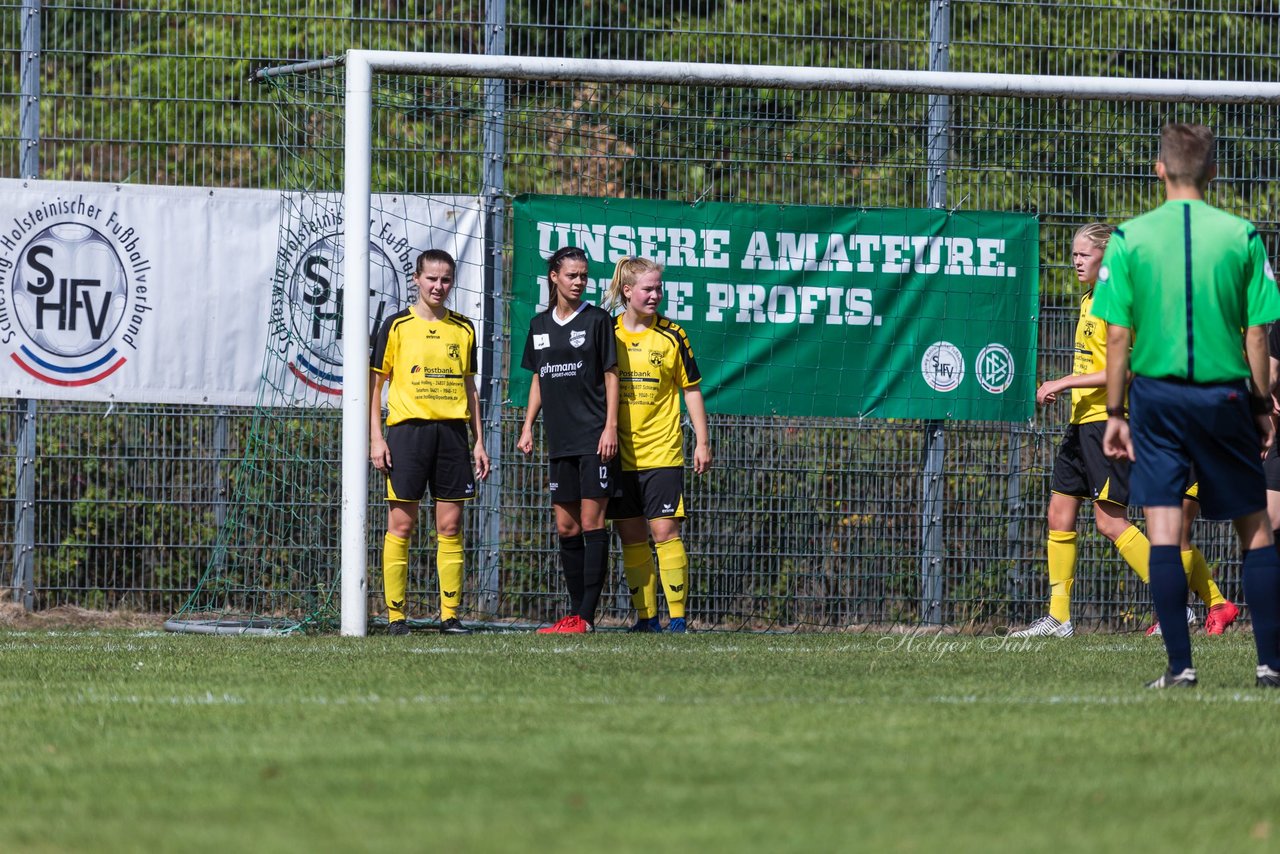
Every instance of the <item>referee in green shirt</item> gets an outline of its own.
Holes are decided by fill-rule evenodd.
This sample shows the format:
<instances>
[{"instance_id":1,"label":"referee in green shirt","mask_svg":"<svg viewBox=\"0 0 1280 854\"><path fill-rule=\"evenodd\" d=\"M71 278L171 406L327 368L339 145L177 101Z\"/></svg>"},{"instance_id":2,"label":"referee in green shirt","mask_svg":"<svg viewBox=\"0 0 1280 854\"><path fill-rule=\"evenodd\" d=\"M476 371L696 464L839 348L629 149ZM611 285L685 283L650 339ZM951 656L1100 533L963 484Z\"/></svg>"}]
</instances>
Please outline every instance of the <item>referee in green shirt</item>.
<instances>
[{"instance_id":1,"label":"referee in green shirt","mask_svg":"<svg viewBox=\"0 0 1280 854\"><path fill-rule=\"evenodd\" d=\"M1185 614L1187 585L1179 554L1182 494L1193 463L1199 475L1201 505L1205 518L1233 520L1244 552L1242 575L1257 646L1257 685L1280 688L1280 563L1267 514L1262 454L1274 438L1265 324L1280 318L1280 293L1258 232L1249 222L1206 204L1203 193L1215 172L1212 131L1201 125L1171 124L1162 129L1160 154L1154 169L1167 190L1164 205L1117 228L1104 257L1093 311L1109 324L1107 346L1107 423L1103 447L1110 457L1132 459L1131 498L1144 507L1150 543L1150 588L1169 660L1167 671L1148 687L1191 687L1197 684ZM1129 422L1125 421L1125 385L1130 369Z\"/></svg>"}]
</instances>

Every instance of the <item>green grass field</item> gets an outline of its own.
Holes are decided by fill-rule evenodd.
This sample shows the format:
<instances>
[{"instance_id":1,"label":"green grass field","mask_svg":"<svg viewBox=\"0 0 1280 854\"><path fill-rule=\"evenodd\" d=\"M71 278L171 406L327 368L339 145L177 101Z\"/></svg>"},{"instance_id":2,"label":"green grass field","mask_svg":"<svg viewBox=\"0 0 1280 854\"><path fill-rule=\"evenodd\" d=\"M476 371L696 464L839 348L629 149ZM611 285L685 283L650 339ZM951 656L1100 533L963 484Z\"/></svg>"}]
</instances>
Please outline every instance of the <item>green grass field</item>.
<instances>
[{"instance_id":1,"label":"green grass field","mask_svg":"<svg viewBox=\"0 0 1280 854\"><path fill-rule=\"evenodd\" d=\"M407 638L215 638L117 631L0 633L0 731L5 749L0 784L0 851L471 851L704 849L722 851L1271 851L1279 844L1280 693L1253 688L1251 636L1195 637L1202 684L1196 691L1156 693L1140 687L1164 666L1160 643L1134 635L1014 642L993 638L824 635L554 636L495 634L443 639L427 632Z\"/></svg>"}]
</instances>

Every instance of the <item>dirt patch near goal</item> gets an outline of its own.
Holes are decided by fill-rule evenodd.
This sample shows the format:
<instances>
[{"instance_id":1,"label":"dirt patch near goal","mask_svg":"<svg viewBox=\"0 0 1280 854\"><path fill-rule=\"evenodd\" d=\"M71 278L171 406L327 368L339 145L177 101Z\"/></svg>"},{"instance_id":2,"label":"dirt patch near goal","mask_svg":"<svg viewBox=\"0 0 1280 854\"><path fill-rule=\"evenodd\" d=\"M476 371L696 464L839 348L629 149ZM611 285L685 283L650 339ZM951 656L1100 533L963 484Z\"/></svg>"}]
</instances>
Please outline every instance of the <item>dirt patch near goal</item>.
<instances>
[{"instance_id":1,"label":"dirt patch near goal","mask_svg":"<svg viewBox=\"0 0 1280 854\"><path fill-rule=\"evenodd\" d=\"M10 603L0 604L0 629L38 630L43 629L161 629L166 618L162 615L120 611L98 611L67 605L36 612L27 612L21 605Z\"/></svg>"}]
</instances>

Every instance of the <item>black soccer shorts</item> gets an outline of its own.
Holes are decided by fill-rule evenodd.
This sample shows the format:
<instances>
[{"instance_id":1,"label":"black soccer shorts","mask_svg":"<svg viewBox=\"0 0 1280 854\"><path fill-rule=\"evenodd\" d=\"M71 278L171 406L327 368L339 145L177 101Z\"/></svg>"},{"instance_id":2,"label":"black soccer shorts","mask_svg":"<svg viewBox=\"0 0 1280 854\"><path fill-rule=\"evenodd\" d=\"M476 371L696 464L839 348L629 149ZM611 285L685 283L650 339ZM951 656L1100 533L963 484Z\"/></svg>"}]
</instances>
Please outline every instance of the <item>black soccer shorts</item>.
<instances>
[{"instance_id":1,"label":"black soccer shorts","mask_svg":"<svg viewBox=\"0 0 1280 854\"><path fill-rule=\"evenodd\" d=\"M1103 453L1102 441L1107 422L1099 421L1070 426L1063 438L1054 465L1051 482L1051 491L1084 500L1107 501L1123 506L1128 505L1130 466L1128 461L1110 459Z\"/></svg>"},{"instance_id":2,"label":"black soccer shorts","mask_svg":"<svg viewBox=\"0 0 1280 854\"><path fill-rule=\"evenodd\" d=\"M416 419L398 423L387 428L386 440L390 450L392 467L387 477L387 501L421 501L429 488L432 499L453 502L472 500L476 490L467 423L460 420L438 421Z\"/></svg>"},{"instance_id":3,"label":"black soccer shorts","mask_svg":"<svg viewBox=\"0 0 1280 854\"><path fill-rule=\"evenodd\" d=\"M599 455L593 453L553 458L549 462L549 487L553 503L558 504L576 503L584 499L611 498L617 493L620 464L617 454L607 463L601 462Z\"/></svg>"},{"instance_id":4,"label":"black soccer shorts","mask_svg":"<svg viewBox=\"0 0 1280 854\"><path fill-rule=\"evenodd\" d=\"M606 514L608 519L623 519L643 517L649 520L663 518L685 518L683 498L683 467L666 467L640 471L622 471L619 477L621 487L619 495L610 501Z\"/></svg>"}]
</instances>

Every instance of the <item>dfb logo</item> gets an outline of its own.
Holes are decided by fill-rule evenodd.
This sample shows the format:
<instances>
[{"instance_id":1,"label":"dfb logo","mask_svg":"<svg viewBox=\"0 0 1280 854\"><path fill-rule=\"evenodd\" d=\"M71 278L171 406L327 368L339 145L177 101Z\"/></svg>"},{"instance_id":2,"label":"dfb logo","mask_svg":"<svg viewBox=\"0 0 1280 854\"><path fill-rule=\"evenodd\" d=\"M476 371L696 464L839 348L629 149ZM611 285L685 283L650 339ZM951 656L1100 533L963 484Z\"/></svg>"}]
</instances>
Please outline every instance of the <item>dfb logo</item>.
<instances>
[{"instance_id":1,"label":"dfb logo","mask_svg":"<svg viewBox=\"0 0 1280 854\"><path fill-rule=\"evenodd\" d=\"M975 361L975 375L981 387L991 394L1003 394L1012 384L1015 372L1013 355L1007 348L1000 344L992 343L983 348Z\"/></svg>"},{"instance_id":2,"label":"dfb logo","mask_svg":"<svg viewBox=\"0 0 1280 854\"><path fill-rule=\"evenodd\" d=\"M147 299L146 275L151 265L140 253L141 236L112 211L103 230L71 219L46 225L23 243L10 239L3 243L13 254L0 256L0 269L9 269L9 277L0 276L0 343L17 345L10 357L28 374L46 383L65 387L94 385L117 371L127 360L124 347L136 349L146 313L154 308Z\"/></svg>"}]
</instances>

